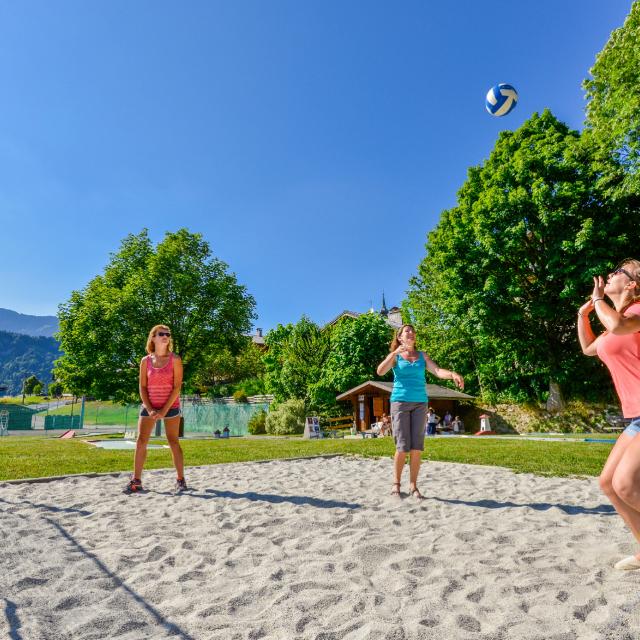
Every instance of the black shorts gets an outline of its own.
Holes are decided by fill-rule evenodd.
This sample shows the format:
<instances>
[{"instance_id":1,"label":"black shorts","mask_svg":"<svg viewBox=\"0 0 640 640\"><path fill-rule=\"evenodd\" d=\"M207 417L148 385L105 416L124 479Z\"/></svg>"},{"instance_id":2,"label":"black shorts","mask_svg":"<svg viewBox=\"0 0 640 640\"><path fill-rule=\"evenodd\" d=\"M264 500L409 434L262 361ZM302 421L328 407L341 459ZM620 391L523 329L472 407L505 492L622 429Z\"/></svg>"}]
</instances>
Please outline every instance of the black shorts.
<instances>
[{"instance_id":1,"label":"black shorts","mask_svg":"<svg viewBox=\"0 0 640 640\"><path fill-rule=\"evenodd\" d=\"M181 415L181 411L180 406L176 408L170 408L165 417L166 418L171 418L176 417ZM140 411L139 416L142 417L150 417L147 409L143 406Z\"/></svg>"}]
</instances>

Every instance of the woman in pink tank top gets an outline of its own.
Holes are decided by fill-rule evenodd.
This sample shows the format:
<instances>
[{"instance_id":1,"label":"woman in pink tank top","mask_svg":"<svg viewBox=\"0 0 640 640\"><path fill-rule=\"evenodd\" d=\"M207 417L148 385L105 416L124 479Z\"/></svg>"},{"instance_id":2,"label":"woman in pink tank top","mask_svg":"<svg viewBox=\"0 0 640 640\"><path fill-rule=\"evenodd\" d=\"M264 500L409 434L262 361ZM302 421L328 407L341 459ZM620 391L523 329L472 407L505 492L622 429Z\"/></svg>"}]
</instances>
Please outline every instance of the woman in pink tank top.
<instances>
[{"instance_id":1,"label":"woman in pink tank top","mask_svg":"<svg viewBox=\"0 0 640 640\"><path fill-rule=\"evenodd\" d=\"M148 355L141 359L139 377L139 386L142 405L139 417L133 475L125 489L125 493L134 493L142 490L141 476L146 458L148 443L154 426L157 420L163 420L166 435L177 474L176 491L183 491L187 489L184 473L183 455L179 442L179 431L181 415L179 398L183 375L181 359L173 353L173 346L170 329L165 325L156 325L151 329L147 341L146 350Z\"/></svg>"},{"instance_id":2,"label":"woman in pink tank top","mask_svg":"<svg viewBox=\"0 0 640 640\"><path fill-rule=\"evenodd\" d=\"M640 437L636 437L640 432L640 260L628 259L608 275L606 283L602 277L594 278L593 296L578 311L578 336L584 355L598 356L610 371L622 408L623 416L631 421L614 445L600 476L600 486L629 528L636 539L640 544ZM614 566L622 571L640 569L640 552L621 560ZM605 329L597 338L592 329L589 316L594 310ZM607 302L605 296L611 301L612 305Z\"/></svg>"}]
</instances>

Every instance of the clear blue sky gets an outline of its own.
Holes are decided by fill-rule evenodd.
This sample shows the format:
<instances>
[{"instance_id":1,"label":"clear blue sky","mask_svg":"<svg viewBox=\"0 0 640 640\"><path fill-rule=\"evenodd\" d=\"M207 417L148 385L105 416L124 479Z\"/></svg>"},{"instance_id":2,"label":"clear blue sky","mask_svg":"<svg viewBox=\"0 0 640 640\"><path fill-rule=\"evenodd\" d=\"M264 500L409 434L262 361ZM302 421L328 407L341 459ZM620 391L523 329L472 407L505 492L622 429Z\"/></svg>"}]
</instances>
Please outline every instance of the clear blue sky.
<instances>
[{"instance_id":1,"label":"clear blue sky","mask_svg":"<svg viewBox=\"0 0 640 640\"><path fill-rule=\"evenodd\" d=\"M316 0L139 1L0 1L0 306L24 313L54 314L58 304L100 272L125 235L148 227L154 240L181 226L201 233L257 300L258 327L297 321L303 313L322 324L346 308L364 312L372 300L378 309L383 288L389 305L400 303L424 253L424 242L443 209L453 206L468 169L488 157L500 129L515 129L533 113L547 107L572 127L581 129L585 104L581 83L612 30L622 25L632 0L557 0L476 2ZM496 82L513 83L521 97L515 112L496 119L484 111L484 94Z\"/></svg>"}]
</instances>

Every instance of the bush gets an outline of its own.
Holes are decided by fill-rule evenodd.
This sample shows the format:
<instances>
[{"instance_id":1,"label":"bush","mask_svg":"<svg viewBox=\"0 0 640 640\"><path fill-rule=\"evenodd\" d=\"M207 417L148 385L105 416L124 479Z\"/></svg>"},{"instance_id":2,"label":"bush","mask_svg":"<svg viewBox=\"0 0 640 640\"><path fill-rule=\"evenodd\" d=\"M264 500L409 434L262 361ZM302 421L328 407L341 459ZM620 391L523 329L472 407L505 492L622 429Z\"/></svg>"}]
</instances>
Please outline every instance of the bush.
<instances>
[{"instance_id":1,"label":"bush","mask_svg":"<svg viewBox=\"0 0 640 640\"><path fill-rule=\"evenodd\" d=\"M265 426L267 414L265 410L261 410L252 416L248 423L248 432L253 435L264 434L266 433L266 426Z\"/></svg>"},{"instance_id":2,"label":"bush","mask_svg":"<svg viewBox=\"0 0 640 640\"><path fill-rule=\"evenodd\" d=\"M246 393L242 390L238 390L233 393L234 402L239 403L247 403L248 399Z\"/></svg>"},{"instance_id":3,"label":"bush","mask_svg":"<svg viewBox=\"0 0 640 640\"><path fill-rule=\"evenodd\" d=\"M305 413L305 405L303 400L295 399L290 399L280 404L267 415L265 425L267 433L274 435L286 435L303 433L304 429Z\"/></svg>"}]
</instances>

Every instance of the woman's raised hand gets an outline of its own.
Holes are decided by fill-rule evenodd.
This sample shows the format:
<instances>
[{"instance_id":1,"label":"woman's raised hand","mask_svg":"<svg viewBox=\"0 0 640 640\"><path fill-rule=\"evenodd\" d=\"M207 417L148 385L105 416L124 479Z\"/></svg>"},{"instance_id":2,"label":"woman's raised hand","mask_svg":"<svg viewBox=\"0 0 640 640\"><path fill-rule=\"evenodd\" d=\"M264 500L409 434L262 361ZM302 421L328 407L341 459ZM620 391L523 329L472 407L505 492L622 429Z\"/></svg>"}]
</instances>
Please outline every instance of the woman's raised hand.
<instances>
[{"instance_id":1,"label":"woman's raised hand","mask_svg":"<svg viewBox=\"0 0 640 640\"><path fill-rule=\"evenodd\" d=\"M600 298L604 298L604 290L605 284L604 279L600 276L594 276L593 281L594 279L594 286L592 296L592 300Z\"/></svg>"},{"instance_id":2,"label":"woman's raised hand","mask_svg":"<svg viewBox=\"0 0 640 640\"><path fill-rule=\"evenodd\" d=\"M587 301L579 308L578 313L581 316L587 316L593 311L595 306L593 302L592 298L591 298Z\"/></svg>"}]
</instances>

